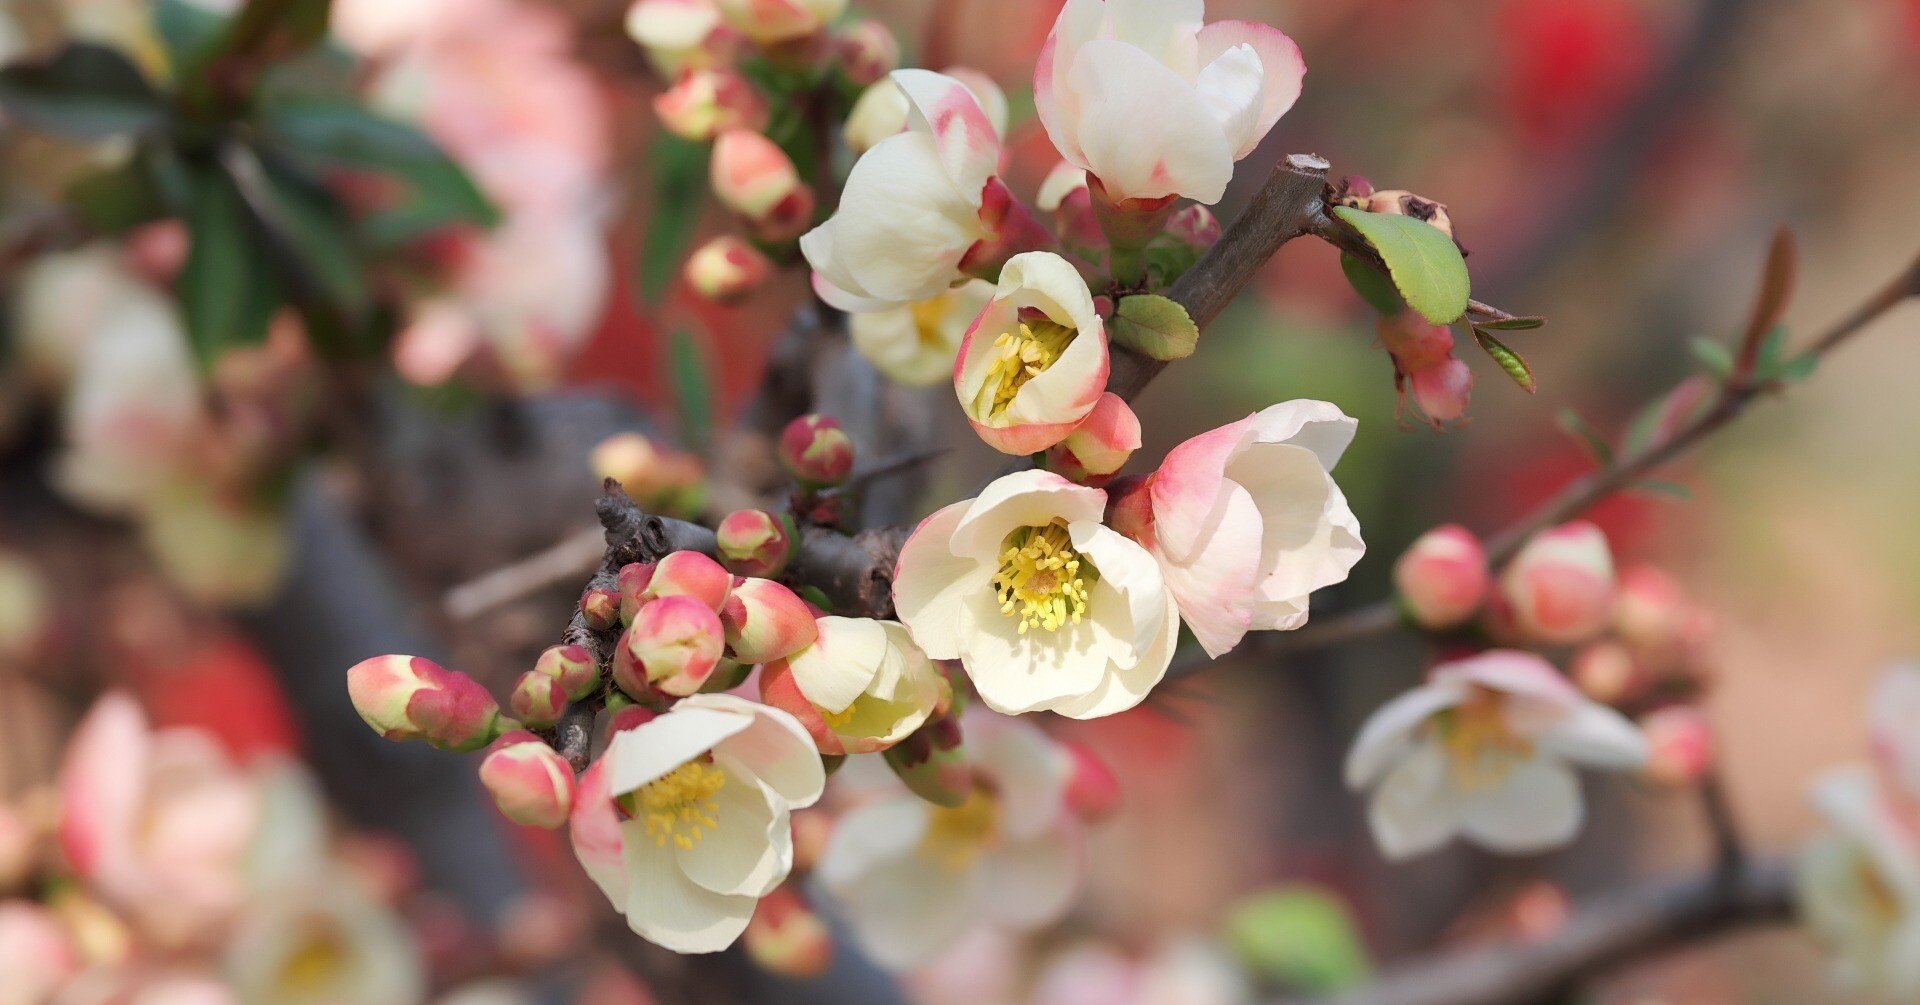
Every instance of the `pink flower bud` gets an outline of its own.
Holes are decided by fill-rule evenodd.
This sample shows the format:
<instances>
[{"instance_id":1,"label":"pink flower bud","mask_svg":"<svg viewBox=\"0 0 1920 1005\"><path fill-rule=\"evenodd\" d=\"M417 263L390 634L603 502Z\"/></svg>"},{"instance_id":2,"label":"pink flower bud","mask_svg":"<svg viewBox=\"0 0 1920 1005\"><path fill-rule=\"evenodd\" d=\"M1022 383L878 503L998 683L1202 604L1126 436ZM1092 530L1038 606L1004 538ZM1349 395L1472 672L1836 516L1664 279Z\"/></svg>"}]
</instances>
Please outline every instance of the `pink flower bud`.
<instances>
[{"instance_id":1,"label":"pink flower bud","mask_svg":"<svg viewBox=\"0 0 1920 1005\"><path fill-rule=\"evenodd\" d=\"M551 647L543 652L536 662L534 671L558 681L568 700L581 700L591 695L600 685L599 670L588 650L582 646L569 644Z\"/></svg>"},{"instance_id":2,"label":"pink flower bud","mask_svg":"<svg viewBox=\"0 0 1920 1005\"><path fill-rule=\"evenodd\" d=\"M727 647L734 659L749 664L762 664L785 658L812 644L818 636L816 622L806 603L788 588L772 580L748 578L735 586L719 613Z\"/></svg>"},{"instance_id":3,"label":"pink flower bud","mask_svg":"<svg viewBox=\"0 0 1920 1005\"><path fill-rule=\"evenodd\" d=\"M967 761L962 733L957 716L949 714L932 717L919 729L884 752L884 759L899 779L921 798L940 806L955 807L964 804L973 791L973 775Z\"/></svg>"},{"instance_id":4,"label":"pink flower bud","mask_svg":"<svg viewBox=\"0 0 1920 1005\"><path fill-rule=\"evenodd\" d=\"M1704 713L1695 706L1675 705L1656 710L1643 718L1640 724L1648 742L1649 756L1645 769L1646 777L1656 783L1676 787L1690 786L1698 782L1712 765L1715 747L1712 728Z\"/></svg>"},{"instance_id":5,"label":"pink flower bud","mask_svg":"<svg viewBox=\"0 0 1920 1005\"><path fill-rule=\"evenodd\" d=\"M1454 233L1447 207L1440 203L1432 201L1403 190L1385 190L1373 192L1369 198L1367 208L1371 213L1408 216L1427 222L1451 237Z\"/></svg>"},{"instance_id":6,"label":"pink flower bud","mask_svg":"<svg viewBox=\"0 0 1920 1005\"><path fill-rule=\"evenodd\" d=\"M1207 206L1195 203L1179 209L1167 222L1167 235L1202 252L1211 248L1222 236L1222 224Z\"/></svg>"},{"instance_id":7,"label":"pink flower bud","mask_svg":"<svg viewBox=\"0 0 1920 1005\"><path fill-rule=\"evenodd\" d=\"M684 277L688 285L701 297L720 304L738 303L764 284L773 271L773 263L753 245L734 235L721 235L704 244L688 258L684 271Z\"/></svg>"},{"instance_id":8,"label":"pink flower bud","mask_svg":"<svg viewBox=\"0 0 1920 1005\"><path fill-rule=\"evenodd\" d=\"M1618 707L1634 703L1645 693L1650 681L1626 647L1611 640L1588 645L1576 654L1569 668L1569 675L1582 692L1597 702Z\"/></svg>"},{"instance_id":9,"label":"pink flower bud","mask_svg":"<svg viewBox=\"0 0 1920 1005\"><path fill-rule=\"evenodd\" d=\"M804 486L811 488L825 488L840 485L850 476L854 463L854 449L852 441L838 422L830 416L812 414L793 419L782 432L779 447L779 456L787 471Z\"/></svg>"},{"instance_id":10,"label":"pink flower bud","mask_svg":"<svg viewBox=\"0 0 1920 1005\"><path fill-rule=\"evenodd\" d=\"M1111 817L1118 809L1121 797L1119 783L1110 766L1090 749L1081 744L1065 740L1057 742L1070 765L1065 796L1069 808L1085 822L1096 823Z\"/></svg>"},{"instance_id":11,"label":"pink flower bud","mask_svg":"<svg viewBox=\"0 0 1920 1005\"><path fill-rule=\"evenodd\" d=\"M683 72L672 87L655 98L653 107L665 128L676 135L693 142L707 142L724 130L739 129L757 132L766 128L770 113L765 101L746 78L733 70L696 68Z\"/></svg>"},{"instance_id":12,"label":"pink flower bud","mask_svg":"<svg viewBox=\"0 0 1920 1005\"><path fill-rule=\"evenodd\" d=\"M620 623L620 595L617 590L597 589L589 589L583 593L580 604L587 626L596 631L606 630Z\"/></svg>"},{"instance_id":13,"label":"pink flower bud","mask_svg":"<svg viewBox=\"0 0 1920 1005\"><path fill-rule=\"evenodd\" d=\"M1407 382L1417 407L1434 423L1450 423L1463 418L1469 407L1474 377L1466 363L1456 358L1450 358L1434 366L1407 375Z\"/></svg>"},{"instance_id":14,"label":"pink flower bud","mask_svg":"<svg viewBox=\"0 0 1920 1005\"><path fill-rule=\"evenodd\" d=\"M398 654L368 659L348 670L349 695L362 719L388 739L422 739L445 750L466 751L481 749L498 735L501 723L499 706L485 689L466 675L446 670L430 660Z\"/></svg>"},{"instance_id":15,"label":"pink flower bud","mask_svg":"<svg viewBox=\"0 0 1920 1005\"><path fill-rule=\"evenodd\" d=\"M868 87L876 83L899 66L901 53L899 41L887 26L878 21L869 19L857 22L840 33L835 42L836 57L841 70L853 84L860 87Z\"/></svg>"},{"instance_id":16,"label":"pink flower bud","mask_svg":"<svg viewBox=\"0 0 1920 1005\"><path fill-rule=\"evenodd\" d=\"M80 972L85 963L67 930L52 912L36 903L20 900L0 903L0 973L5 975L5 1002L33 1003L49 1001Z\"/></svg>"},{"instance_id":17,"label":"pink flower bud","mask_svg":"<svg viewBox=\"0 0 1920 1005\"><path fill-rule=\"evenodd\" d=\"M1451 330L1445 326L1432 324L1416 311L1407 310L1394 315L1383 315L1376 321L1376 330L1383 346L1387 349L1401 373L1415 373L1441 364L1453 357L1455 343Z\"/></svg>"},{"instance_id":18,"label":"pink flower bud","mask_svg":"<svg viewBox=\"0 0 1920 1005\"><path fill-rule=\"evenodd\" d=\"M1137 417L1122 398L1111 392L1104 392L1086 418L1063 441L1048 449L1046 467L1076 482L1096 486L1104 484L1126 464L1131 454L1141 446L1141 428Z\"/></svg>"},{"instance_id":19,"label":"pink flower bud","mask_svg":"<svg viewBox=\"0 0 1920 1005\"><path fill-rule=\"evenodd\" d=\"M790 517L783 514L777 516L762 510L741 510L728 515L715 530L720 560L728 570L737 575L755 577L774 577L786 568L794 550L797 534Z\"/></svg>"},{"instance_id":20,"label":"pink flower bud","mask_svg":"<svg viewBox=\"0 0 1920 1005\"><path fill-rule=\"evenodd\" d=\"M631 563L622 567L616 574L616 585L619 602L618 611L620 621L624 624L631 624L638 611L651 597L648 590L656 568L655 563Z\"/></svg>"},{"instance_id":21,"label":"pink flower bud","mask_svg":"<svg viewBox=\"0 0 1920 1005\"><path fill-rule=\"evenodd\" d=\"M644 606L621 640L634 668L644 675L645 682L665 694L682 697L698 692L716 668L724 647L724 631L717 613L700 600L690 596L675 595L657 598Z\"/></svg>"},{"instance_id":22,"label":"pink flower bud","mask_svg":"<svg viewBox=\"0 0 1920 1005\"><path fill-rule=\"evenodd\" d=\"M1485 601L1490 580L1487 558L1479 540L1468 530L1455 524L1434 528L1419 538L1399 559L1394 568L1395 585L1406 611L1419 626L1433 630L1452 628L1469 620Z\"/></svg>"},{"instance_id":23,"label":"pink flower bud","mask_svg":"<svg viewBox=\"0 0 1920 1005\"><path fill-rule=\"evenodd\" d=\"M780 147L759 133L744 129L732 129L721 132L713 148L710 170L711 187L720 202L752 223L758 236L767 241L786 241L797 237L812 225L814 194L798 174L793 162Z\"/></svg>"},{"instance_id":24,"label":"pink flower bud","mask_svg":"<svg viewBox=\"0 0 1920 1005\"><path fill-rule=\"evenodd\" d=\"M834 942L827 926L790 884L781 884L760 901L742 937L749 957L763 970L791 979L810 980L826 972L833 960Z\"/></svg>"},{"instance_id":25,"label":"pink flower bud","mask_svg":"<svg viewBox=\"0 0 1920 1005\"><path fill-rule=\"evenodd\" d=\"M1666 654L1677 650L1686 634L1694 612L1683 591L1671 577L1659 569L1643 565L1624 570L1620 575L1614 603L1613 621L1616 634L1629 646L1643 653Z\"/></svg>"},{"instance_id":26,"label":"pink flower bud","mask_svg":"<svg viewBox=\"0 0 1920 1005\"><path fill-rule=\"evenodd\" d=\"M1109 502L1107 523L1115 531L1144 545L1153 540L1153 515L1151 493L1151 478L1142 476L1131 476L1112 482L1107 488Z\"/></svg>"},{"instance_id":27,"label":"pink flower bud","mask_svg":"<svg viewBox=\"0 0 1920 1005\"><path fill-rule=\"evenodd\" d=\"M730 658L723 657L701 689L702 693L721 693L731 691L743 685L755 668L752 664L742 663Z\"/></svg>"},{"instance_id":28,"label":"pink flower bud","mask_svg":"<svg viewBox=\"0 0 1920 1005\"><path fill-rule=\"evenodd\" d=\"M1516 626L1534 640L1550 644L1573 644L1593 637L1609 624L1614 594L1614 571L1606 536L1590 522L1576 521L1535 534L1506 570L1501 581L1502 592L1509 602Z\"/></svg>"},{"instance_id":29,"label":"pink flower bud","mask_svg":"<svg viewBox=\"0 0 1920 1005\"><path fill-rule=\"evenodd\" d=\"M516 823L552 830L565 823L573 803L575 779L570 767L558 752L525 731L514 731L502 737L480 766L479 775L503 815Z\"/></svg>"},{"instance_id":30,"label":"pink flower bud","mask_svg":"<svg viewBox=\"0 0 1920 1005\"><path fill-rule=\"evenodd\" d=\"M692 597L716 613L722 607L733 584L733 575L715 560L700 552L680 551L668 555L657 564L643 594L646 600L677 596Z\"/></svg>"},{"instance_id":31,"label":"pink flower bud","mask_svg":"<svg viewBox=\"0 0 1920 1005\"><path fill-rule=\"evenodd\" d=\"M558 679L531 669L521 675L509 697L509 707L515 717L525 726L535 729L546 729L557 723L565 711L567 703L566 691Z\"/></svg>"}]
</instances>

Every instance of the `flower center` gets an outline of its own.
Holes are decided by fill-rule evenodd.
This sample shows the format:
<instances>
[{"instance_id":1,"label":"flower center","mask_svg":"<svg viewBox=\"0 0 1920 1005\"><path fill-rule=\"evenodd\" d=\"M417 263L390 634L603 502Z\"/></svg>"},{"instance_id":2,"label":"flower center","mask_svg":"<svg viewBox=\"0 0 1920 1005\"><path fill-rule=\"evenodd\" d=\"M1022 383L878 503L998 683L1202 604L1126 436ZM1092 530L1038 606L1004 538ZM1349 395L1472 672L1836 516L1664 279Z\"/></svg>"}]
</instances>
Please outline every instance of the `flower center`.
<instances>
[{"instance_id":1,"label":"flower center","mask_svg":"<svg viewBox=\"0 0 1920 1005\"><path fill-rule=\"evenodd\" d=\"M914 303L910 309L919 346L929 349L942 348L946 343L943 333L943 327L952 307L952 295L943 295Z\"/></svg>"},{"instance_id":2,"label":"flower center","mask_svg":"<svg viewBox=\"0 0 1920 1005\"><path fill-rule=\"evenodd\" d=\"M988 418L996 417L1005 410L1026 382L1043 372L1059 358L1076 336L1076 330L1039 316L1031 321L1020 321L1017 332L1002 333L994 342L995 357L981 392L981 413Z\"/></svg>"},{"instance_id":3,"label":"flower center","mask_svg":"<svg viewBox=\"0 0 1920 1005\"><path fill-rule=\"evenodd\" d=\"M1005 539L1000 571L991 579L1005 615L1019 619L1019 635L1035 627L1054 632L1068 623L1079 624L1088 610L1089 591L1098 578L1098 570L1072 547L1067 527L1057 519L1045 526L1019 528Z\"/></svg>"},{"instance_id":4,"label":"flower center","mask_svg":"<svg viewBox=\"0 0 1920 1005\"><path fill-rule=\"evenodd\" d=\"M1487 691L1478 691L1462 704L1435 717L1434 726L1443 749L1449 757L1454 781L1459 788L1470 790L1493 788L1502 783L1516 763L1532 756L1534 749L1531 741L1514 733L1506 719L1504 697Z\"/></svg>"},{"instance_id":5,"label":"flower center","mask_svg":"<svg viewBox=\"0 0 1920 1005\"><path fill-rule=\"evenodd\" d=\"M725 784L725 773L710 764L697 760L686 763L638 790L634 816L644 822L646 834L655 838L657 845L664 846L670 840L680 849L690 849L700 841L705 831L718 827L716 795Z\"/></svg>"},{"instance_id":6,"label":"flower center","mask_svg":"<svg viewBox=\"0 0 1920 1005\"><path fill-rule=\"evenodd\" d=\"M986 787L976 784L966 801L957 807L934 807L919 847L921 855L949 869L960 870L968 866L988 848L998 834L1001 808L995 795Z\"/></svg>"},{"instance_id":7,"label":"flower center","mask_svg":"<svg viewBox=\"0 0 1920 1005\"><path fill-rule=\"evenodd\" d=\"M1853 869L1862 894L1863 910L1869 923L1880 931L1891 931L1898 926L1903 913L1900 898L1872 858L1863 851L1857 851L1854 856Z\"/></svg>"},{"instance_id":8,"label":"flower center","mask_svg":"<svg viewBox=\"0 0 1920 1005\"><path fill-rule=\"evenodd\" d=\"M312 933L282 964L279 971L278 988L291 995L309 995L327 989L335 983L348 962L348 951L337 933L327 930Z\"/></svg>"}]
</instances>

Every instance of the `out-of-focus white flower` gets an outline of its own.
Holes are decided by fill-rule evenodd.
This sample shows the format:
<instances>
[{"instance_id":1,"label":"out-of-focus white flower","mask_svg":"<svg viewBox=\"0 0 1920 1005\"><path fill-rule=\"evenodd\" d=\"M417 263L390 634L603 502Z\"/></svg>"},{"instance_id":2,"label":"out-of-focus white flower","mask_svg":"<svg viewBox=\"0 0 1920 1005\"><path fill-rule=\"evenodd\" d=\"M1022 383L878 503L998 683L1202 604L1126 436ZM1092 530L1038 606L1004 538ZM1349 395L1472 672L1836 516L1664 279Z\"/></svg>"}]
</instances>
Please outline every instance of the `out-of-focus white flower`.
<instances>
[{"instance_id":1,"label":"out-of-focus white flower","mask_svg":"<svg viewBox=\"0 0 1920 1005\"><path fill-rule=\"evenodd\" d=\"M1025 931L1057 921L1069 906L1082 870L1082 828L1064 802L1068 761L1041 731L1028 724L975 710L963 722L979 781L969 800L957 807L938 807L902 790L847 812L837 824L816 873L823 886L844 906L846 918L863 947L879 962L899 969L925 962L980 923Z\"/></svg>"},{"instance_id":2,"label":"out-of-focus white flower","mask_svg":"<svg viewBox=\"0 0 1920 1005\"><path fill-rule=\"evenodd\" d=\"M987 443L1003 453L1024 455L1042 451L1066 438L1099 403L1111 371L1107 335L1086 282L1067 260L1051 252L1031 252L1012 257L1001 271L998 288L963 338L953 372L955 392L970 423Z\"/></svg>"},{"instance_id":3,"label":"out-of-focus white flower","mask_svg":"<svg viewBox=\"0 0 1920 1005\"><path fill-rule=\"evenodd\" d=\"M225 973L245 1005L418 1005L426 999L426 979L413 938L401 920L347 877L335 876L310 884L288 886L252 904L226 948Z\"/></svg>"},{"instance_id":4,"label":"out-of-focus white flower","mask_svg":"<svg viewBox=\"0 0 1920 1005\"><path fill-rule=\"evenodd\" d=\"M901 619L928 657L960 660L985 704L1008 715L1049 709L1078 719L1104 716L1136 706L1164 675L1178 637L1178 612L1151 556L1142 547L1102 524L1107 497L1103 490L1075 485L1050 471L1024 471L997 479L976 498L952 504L924 520L902 548L892 593Z\"/></svg>"},{"instance_id":5,"label":"out-of-focus white flower","mask_svg":"<svg viewBox=\"0 0 1920 1005\"><path fill-rule=\"evenodd\" d=\"M707 61L702 57L708 44L722 24L721 14L713 0L638 0L629 9L625 21L627 33L648 51L649 56L664 73L673 74L685 69L703 67Z\"/></svg>"},{"instance_id":6,"label":"out-of-focus white flower","mask_svg":"<svg viewBox=\"0 0 1920 1005\"><path fill-rule=\"evenodd\" d=\"M846 10L848 0L716 0L719 11L730 26L752 41L765 45L789 42L818 33Z\"/></svg>"},{"instance_id":7,"label":"out-of-focus white flower","mask_svg":"<svg viewBox=\"0 0 1920 1005\"><path fill-rule=\"evenodd\" d=\"M17 362L37 382L50 387L63 386L72 376L96 332L118 324L132 326L136 320L172 314L167 298L130 268L118 249L101 242L75 250L39 256L21 270L11 304Z\"/></svg>"},{"instance_id":8,"label":"out-of-focus white flower","mask_svg":"<svg viewBox=\"0 0 1920 1005\"><path fill-rule=\"evenodd\" d=\"M1871 704L1871 744L1876 765L1886 778L1890 787L1902 798L1920 805L1920 666L1901 663L1884 672L1875 690Z\"/></svg>"},{"instance_id":9,"label":"out-of-focus white flower","mask_svg":"<svg viewBox=\"0 0 1920 1005\"><path fill-rule=\"evenodd\" d=\"M725 949L743 933L759 899L785 880L793 863L790 810L809 806L821 796L825 772L811 738L789 714L729 694L687 697L661 716L617 735L605 755L580 778L571 825L572 845L585 870L641 937L679 953L707 953ZM616 809L615 799L628 808L625 821Z\"/></svg>"},{"instance_id":10,"label":"out-of-focus white flower","mask_svg":"<svg viewBox=\"0 0 1920 1005\"><path fill-rule=\"evenodd\" d=\"M1578 831L1585 813L1573 764L1629 771L1645 763L1648 748L1640 730L1616 711L1587 699L1550 664L1532 653L1498 649L1438 667L1427 682L1378 709L1363 727L1350 752L1345 771L1348 787L1371 790L1369 818L1376 841L1389 858L1407 858L1435 849L1456 835L1500 853L1528 853L1564 844Z\"/></svg>"},{"instance_id":11,"label":"out-of-focus white flower","mask_svg":"<svg viewBox=\"0 0 1920 1005\"><path fill-rule=\"evenodd\" d=\"M1068 0L1036 63L1035 96L1040 118L1062 157L1094 174L1114 201L1181 195L1210 205L1221 198L1237 161L1249 155L1300 94L1305 67L1297 46L1286 35L1264 23L1224 21L1203 26L1204 0Z\"/></svg>"},{"instance_id":12,"label":"out-of-focus white flower","mask_svg":"<svg viewBox=\"0 0 1920 1005\"><path fill-rule=\"evenodd\" d=\"M849 322L852 341L857 350L888 378L908 386L931 386L951 377L958 350L974 319L993 297L994 285L980 280L972 280L934 297L911 305L852 315Z\"/></svg>"},{"instance_id":13,"label":"out-of-focus white flower","mask_svg":"<svg viewBox=\"0 0 1920 1005\"><path fill-rule=\"evenodd\" d=\"M1858 768L1840 770L1824 778L1815 789L1814 802L1830 828L1802 854L1797 867L1797 899L1806 924L1834 950L1836 979L1853 989L1884 994L1893 1000L1910 1001L1920 994L1920 837L1889 808L1870 770Z\"/></svg>"},{"instance_id":14,"label":"out-of-focus white flower","mask_svg":"<svg viewBox=\"0 0 1920 1005\"><path fill-rule=\"evenodd\" d=\"M1030 998L1030 1005L1243 1005L1252 1001L1252 990L1242 971L1220 951L1196 940L1182 940L1158 946L1142 958L1131 957L1110 946L1090 943L1072 947L1051 957L1043 967Z\"/></svg>"},{"instance_id":15,"label":"out-of-focus white flower","mask_svg":"<svg viewBox=\"0 0 1920 1005\"><path fill-rule=\"evenodd\" d=\"M1302 400L1275 405L1243 420L1198 436L1175 448L1147 480L1121 491L1114 518L1116 528L1144 544L1157 560L1182 615L1205 650L1216 657L1232 649L1249 630L1291 630L1307 622L1310 593L1343 580L1365 552L1358 523L1330 473L1353 438L1357 423L1330 403Z\"/></svg>"}]
</instances>

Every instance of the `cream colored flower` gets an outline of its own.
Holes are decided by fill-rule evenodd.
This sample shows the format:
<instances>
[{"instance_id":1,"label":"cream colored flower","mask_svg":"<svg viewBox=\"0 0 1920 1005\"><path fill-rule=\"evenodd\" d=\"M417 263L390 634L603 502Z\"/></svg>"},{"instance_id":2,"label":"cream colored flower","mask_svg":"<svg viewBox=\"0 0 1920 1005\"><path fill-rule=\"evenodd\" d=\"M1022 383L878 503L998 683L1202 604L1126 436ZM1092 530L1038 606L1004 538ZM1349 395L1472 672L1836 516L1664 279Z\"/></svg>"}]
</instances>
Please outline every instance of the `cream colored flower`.
<instances>
[{"instance_id":1,"label":"cream colored flower","mask_svg":"<svg viewBox=\"0 0 1920 1005\"><path fill-rule=\"evenodd\" d=\"M850 335L855 348L885 376L906 386L932 386L951 378L959 348L973 322L993 296L994 285L976 279L916 304L850 316Z\"/></svg>"}]
</instances>

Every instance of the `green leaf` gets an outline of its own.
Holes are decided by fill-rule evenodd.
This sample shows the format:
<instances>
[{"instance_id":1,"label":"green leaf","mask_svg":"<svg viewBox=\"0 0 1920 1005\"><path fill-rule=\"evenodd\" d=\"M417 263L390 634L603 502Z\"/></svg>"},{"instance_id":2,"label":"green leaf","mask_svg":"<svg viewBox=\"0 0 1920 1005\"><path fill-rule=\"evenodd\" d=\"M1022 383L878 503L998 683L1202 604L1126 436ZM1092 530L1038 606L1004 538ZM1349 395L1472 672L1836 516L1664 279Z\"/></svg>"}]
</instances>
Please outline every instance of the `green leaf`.
<instances>
[{"instance_id":1,"label":"green leaf","mask_svg":"<svg viewBox=\"0 0 1920 1005\"><path fill-rule=\"evenodd\" d=\"M345 213L327 192L289 173L268 167L260 173L261 197L268 202L260 215L293 257L301 299L318 299L351 326L363 320L372 303L372 296L360 263L361 255L352 242Z\"/></svg>"},{"instance_id":2,"label":"green leaf","mask_svg":"<svg viewBox=\"0 0 1920 1005\"><path fill-rule=\"evenodd\" d=\"M232 19L219 53L220 58L242 58L264 53L280 57L304 50L319 41L326 35L330 14L330 0L247 0L246 4Z\"/></svg>"},{"instance_id":3,"label":"green leaf","mask_svg":"<svg viewBox=\"0 0 1920 1005\"><path fill-rule=\"evenodd\" d=\"M1199 330L1184 307L1175 301L1159 295L1143 294L1122 298L1109 327L1110 337L1114 343L1160 361L1173 361L1191 356L1197 348Z\"/></svg>"},{"instance_id":4,"label":"green leaf","mask_svg":"<svg viewBox=\"0 0 1920 1005\"><path fill-rule=\"evenodd\" d=\"M365 232L371 241L384 247L399 244L428 231L456 223L471 223L489 227L497 222L499 217L469 176L427 136L410 126L390 120L343 101L296 100L269 109L261 123L269 149L304 167L374 170L402 182L410 193L404 201L365 220Z\"/></svg>"},{"instance_id":5,"label":"green leaf","mask_svg":"<svg viewBox=\"0 0 1920 1005\"><path fill-rule=\"evenodd\" d=\"M200 72L206 59L212 54L227 30L227 17L185 0L158 0L154 9L155 26L167 49L177 80Z\"/></svg>"},{"instance_id":6,"label":"green leaf","mask_svg":"<svg viewBox=\"0 0 1920 1005\"><path fill-rule=\"evenodd\" d=\"M66 193L68 203L92 229L103 233L118 234L167 215L167 203L156 182L147 153L143 151L126 162L80 178L69 187Z\"/></svg>"},{"instance_id":7,"label":"green leaf","mask_svg":"<svg viewBox=\"0 0 1920 1005\"><path fill-rule=\"evenodd\" d=\"M70 45L45 62L10 65L0 70L0 108L19 123L69 138L87 140L156 133L166 126L170 115L164 103L135 65L113 49L81 42Z\"/></svg>"},{"instance_id":8,"label":"green leaf","mask_svg":"<svg viewBox=\"0 0 1920 1005\"><path fill-rule=\"evenodd\" d=\"M1546 324L1546 319L1538 317L1527 316L1475 322L1475 327L1490 331L1523 331L1539 329Z\"/></svg>"},{"instance_id":9,"label":"green leaf","mask_svg":"<svg viewBox=\"0 0 1920 1005\"><path fill-rule=\"evenodd\" d=\"M1778 362L1770 375L1771 379L1775 379L1788 382L1799 382L1808 378L1818 369L1819 357L1811 352L1803 354Z\"/></svg>"},{"instance_id":10,"label":"green leaf","mask_svg":"<svg viewBox=\"0 0 1920 1005\"><path fill-rule=\"evenodd\" d=\"M657 303L662 300L679 268L701 214L707 183L709 149L705 146L663 133L653 139L654 202L639 261L640 289L646 301Z\"/></svg>"},{"instance_id":11,"label":"green leaf","mask_svg":"<svg viewBox=\"0 0 1920 1005\"><path fill-rule=\"evenodd\" d=\"M1331 892L1309 885L1293 885L1260 894L1242 902L1228 920L1226 934L1228 944L1243 963L1264 980L1291 992L1318 996L1332 994L1361 985L1369 978L1372 966L1349 907Z\"/></svg>"},{"instance_id":12,"label":"green leaf","mask_svg":"<svg viewBox=\"0 0 1920 1005\"><path fill-rule=\"evenodd\" d=\"M226 348L264 342L270 318L279 301L275 278L244 201L231 179L218 169L204 168L195 176L193 202L187 220L192 245L176 283L191 342L203 363L212 363Z\"/></svg>"},{"instance_id":13,"label":"green leaf","mask_svg":"<svg viewBox=\"0 0 1920 1005\"><path fill-rule=\"evenodd\" d=\"M1524 358L1486 331L1475 329L1476 339L1480 346L1508 375L1518 385L1529 393L1536 391L1536 383L1533 373Z\"/></svg>"},{"instance_id":14,"label":"green leaf","mask_svg":"<svg viewBox=\"0 0 1920 1005\"><path fill-rule=\"evenodd\" d=\"M705 354L692 332L680 328L672 334L670 344L670 370L677 412L679 430L684 441L697 451L704 453L710 440L712 425L712 384Z\"/></svg>"},{"instance_id":15,"label":"green leaf","mask_svg":"<svg viewBox=\"0 0 1920 1005\"><path fill-rule=\"evenodd\" d=\"M1343 253L1341 257L1341 265L1346 278L1357 294L1381 315L1396 315L1405 310L1407 305L1389 278L1381 274L1376 268L1354 255Z\"/></svg>"},{"instance_id":16,"label":"green leaf","mask_svg":"<svg viewBox=\"0 0 1920 1005\"><path fill-rule=\"evenodd\" d=\"M1470 279L1463 256L1452 238L1426 222L1407 216L1369 213L1349 207L1336 207L1333 212L1357 231L1381 255L1396 286L1408 304L1434 324L1451 324L1465 314L1470 293Z\"/></svg>"},{"instance_id":17,"label":"green leaf","mask_svg":"<svg viewBox=\"0 0 1920 1005\"><path fill-rule=\"evenodd\" d=\"M1724 344L1705 338L1696 338L1689 344L1693 354L1703 367L1717 379L1723 382L1730 376L1734 365L1734 360L1730 351Z\"/></svg>"},{"instance_id":18,"label":"green leaf","mask_svg":"<svg viewBox=\"0 0 1920 1005\"><path fill-rule=\"evenodd\" d=\"M1614 459L1614 450L1604 437L1573 408L1563 408L1557 415L1558 425L1585 448L1593 460L1601 466L1610 466Z\"/></svg>"}]
</instances>

